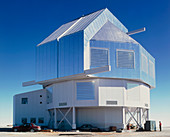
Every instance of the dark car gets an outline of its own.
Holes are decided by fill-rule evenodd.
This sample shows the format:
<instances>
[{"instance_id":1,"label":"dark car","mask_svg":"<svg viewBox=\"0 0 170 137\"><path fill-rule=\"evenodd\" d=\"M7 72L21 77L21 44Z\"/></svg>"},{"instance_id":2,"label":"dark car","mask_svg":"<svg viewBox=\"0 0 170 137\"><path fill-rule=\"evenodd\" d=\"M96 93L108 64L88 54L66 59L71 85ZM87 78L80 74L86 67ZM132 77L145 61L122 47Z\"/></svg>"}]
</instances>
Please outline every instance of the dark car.
<instances>
[{"instance_id":1,"label":"dark car","mask_svg":"<svg viewBox=\"0 0 170 137\"><path fill-rule=\"evenodd\" d=\"M81 127L77 128L78 130L83 131L100 131L100 129L91 125L92 124L83 124Z\"/></svg>"},{"instance_id":2,"label":"dark car","mask_svg":"<svg viewBox=\"0 0 170 137\"><path fill-rule=\"evenodd\" d=\"M41 130L41 127L36 125L33 123L26 123L24 124L23 124L19 126L14 126L13 129L14 132L21 131L32 131L30 132L39 131Z\"/></svg>"}]
</instances>

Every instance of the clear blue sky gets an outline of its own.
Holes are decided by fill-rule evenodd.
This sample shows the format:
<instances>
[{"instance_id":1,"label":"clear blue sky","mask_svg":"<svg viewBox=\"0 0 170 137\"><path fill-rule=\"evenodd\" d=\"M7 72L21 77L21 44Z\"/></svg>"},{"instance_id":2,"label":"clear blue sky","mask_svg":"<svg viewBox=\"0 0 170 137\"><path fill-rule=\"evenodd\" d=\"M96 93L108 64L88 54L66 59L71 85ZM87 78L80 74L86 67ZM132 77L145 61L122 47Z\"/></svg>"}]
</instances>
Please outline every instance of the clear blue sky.
<instances>
[{"instance_id":1,"label":"clear blue sky","mask_svg":"<svg viewBox=\"0 0 170 137\"><path fill-rule=\"evenodd\" d=\"M5 0L0 2L0 93L0 125L5 124L10 124L12 120L12 115L13 95L35 89L41 88L41 86L26 87L22 87L22 82L36 79L35 78L35 49L36 45L49 35L61 25L85 14L87 14L107 7L130 31L143 27L146 27L147 31L133 36L137 41L141 43L146 50L156 59L156 88L151 91L151 119L163 120L163 125L170 125L170 48L170 0Z\"/></svg>"}]
</instances>

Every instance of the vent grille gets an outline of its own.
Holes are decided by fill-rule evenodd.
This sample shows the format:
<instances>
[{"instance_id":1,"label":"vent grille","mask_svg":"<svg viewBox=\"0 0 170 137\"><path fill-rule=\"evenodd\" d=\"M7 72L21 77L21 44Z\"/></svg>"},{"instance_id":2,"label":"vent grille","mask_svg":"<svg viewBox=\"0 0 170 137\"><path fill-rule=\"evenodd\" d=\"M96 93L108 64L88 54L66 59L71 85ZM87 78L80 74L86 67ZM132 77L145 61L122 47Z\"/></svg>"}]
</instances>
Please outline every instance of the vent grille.
<instances>
[{"instance_id":1,"label":"vent grille","mask_svg":"<svg viewBox=\"0 0 170 137\"><path fill-rule=\"evenodd\" d=\"M108 49L103 49L95 48L91 48L91 67L94 67L92 68L96 67L100 67L105 66L109 64L108 61Z\"/></svg>"},{"instance_id":2,"label":"vent grille","mask_svg":"<svg viewBox=\"0 0 170 137\"><path fill-rule=\"evenodd\" d=\"M148 107L148 104L145 104L145 107Z\"/></svg>"},{"instance_id":3,"label":"vent grille","mask_svg":"<svg viewBox=\"0 0 170 137\"><path fill-rule=\"evenodd\" d=\"M59 103L59 106L67 106L67 102L61 102L63 103Z\"/></svg>"},{"instance_id":4,"label":"vent grille","mask_svg":"<svg viewBox=\"0 0 170 137\"><path fill-rule=\"evenodd\" d=\"M77 85L77 100L94 100L95 96L94 98L94 91L95 89L94 82L77 82L76 87Z\"/></svg>"},{"instance_id":5,"label":"vent grille","mask_svg":"<svg viewBox=\"0 0 170 137\"><path fill-rule=\"evenodd\" d=\"M106 101L106 104L109 105L117 105L117 101Z\"/></svg>"},{"instance_id":6,"label":"vent grille","mask_svg":"<svg viewBox=\"0 0 170 137\"><path fill-rule=\"evenodd\" d=\"M142 54L142 58L140 59L142 59L141 63L142 61L141 65L142 71L146 72L147 74L148 72L148 60L146 56Z\"/></svg>"},{"instance_id":7,"label":"vent grille","mask_svg":"<svg viewBox=\"0 0 170 137\"><path fill-rule=\"evenodd\" d=\"M135 64L134 55L134 51L126 50L117 50L117 67L120 68L125 68L134 69L134 62Z\"/></svg>"}]
</instances>

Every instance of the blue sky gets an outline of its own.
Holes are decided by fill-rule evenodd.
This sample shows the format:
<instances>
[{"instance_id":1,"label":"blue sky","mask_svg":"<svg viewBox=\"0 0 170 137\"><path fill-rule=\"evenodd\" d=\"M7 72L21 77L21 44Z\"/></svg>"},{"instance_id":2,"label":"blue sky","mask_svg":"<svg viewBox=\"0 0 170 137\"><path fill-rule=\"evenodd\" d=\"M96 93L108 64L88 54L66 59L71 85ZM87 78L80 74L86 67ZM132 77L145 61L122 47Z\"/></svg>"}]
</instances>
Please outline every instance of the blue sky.
<instances>
[{"instance_id":1,"label":"blue sky","mask_svg":"<svg viewBox=\"0 0 170 137\"><path fill-rule=\"evenodd\" d=\"M13 95L24 92L40 88L42 86L22 87L22 82L36 79L35 78L35 49L36 45L49 35L61 25L81 16L107 7L129 30L129 31L144 27L146 27L146 32L131 36L143 45L142 46L156 59L156 88L151 91L151 119L162 120L164 125L170 125L170 86L170 12L170 0L6 0L4 1L0 1L0 88L0 126L3 124L10 124L12 120Z\"/></svg>"}]
</instances>

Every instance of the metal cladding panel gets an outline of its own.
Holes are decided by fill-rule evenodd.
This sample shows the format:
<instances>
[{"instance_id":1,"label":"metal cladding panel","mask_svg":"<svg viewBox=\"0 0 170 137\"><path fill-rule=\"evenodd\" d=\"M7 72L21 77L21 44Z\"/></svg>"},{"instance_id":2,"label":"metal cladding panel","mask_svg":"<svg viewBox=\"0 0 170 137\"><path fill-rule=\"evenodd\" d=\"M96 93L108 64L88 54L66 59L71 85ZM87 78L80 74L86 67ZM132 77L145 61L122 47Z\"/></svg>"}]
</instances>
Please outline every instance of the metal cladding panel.
<instances>
[{"instance_id":1,"label":"metal cladding panel","mask_svg":"<svg viewBox=\"0 0 170 137\"><path fill-rule=\"evenodd\" d=\"M73 34L72 34L61 38L59 41L59 77L62 77L76 74L83 73L84 71L83 59L84 55L83 38L83 32L78 32Z\"/></svg>"},{"instance_id":2,"label":"metal cladding panel","mask_svg":"<svg viewBox=\"0 0 170 137\"><path fill-rule=\"evenodd\" d=\"M88 52L89 44L89 40L91 40L95 34L99 31L106 22L109 21L112 23L118 28L122 31L126 33L127 32L128 32L127 28L111 13L108 9L105 9L100 15L95 18L96 19L92 21L84 30L84 50L85 48L84 53L84 68L85 70L90 68L89 59L90 58L88 54L85 53Z\"/></svg>"},{"instance_id":3,"label":"metal cladding panel","mask_svg":"<svg viewBox=\"0 0 170 137\"><path fill-rule=\"evenodd\" d=\"M140 71L141 69L140 74L141 78L144 82L149 83L149 86L150 84L153 88L154 87L156 86L155 77L155 59L143 48L140 44L140 59L141 67ZM143 62L142 61L142 56L145 56L147 60L145 63ZM143 71L143 67L147 69L147 71ZM141 64L143 63L143 65Z\"/></svg>"},{"instance_id":4,"label":"metal cladding panel","mask_svg":"<svg viewBox=\"0 0 170 137\"><path fill-rule=\"evenodd\" d=\"M90 40L101 28L107 21L110 21L112 23L118 28L122 31L126 33L127 32L128 32L127 28L111 13L108 9L105 9L99 16L84 29L85 37L86 40Z\"/></svg>"},{"instance_id":5,"label":"metal cladding panel","mask_svg":"<svg viewBox=\"0 0 170 137\"><path fill-rule=\"evenodd\" d=\"M60 35L61 35L74 24L77 20L75 20L71 22L65 24L60 27L50 35L42 41L39 45L41 45L48 42L56 40Z\"/></svg>"},{"instance_id":6,"label":"metal cladding panel","mask_svg":"<svg viewBox=\"0 0 170 137\"><path fill-rule=\"evenodd\" d=\"M135 79L139 79L140 77L140 70L139 53L139 46L137 44L129 43L120 43L105 41L90 41L90 45L91 47L108 48L109 50L109 64L111 67L111 71L107 72L100 73L96 74L94 74L94 76L103 77L123 78ZM135 60L134 64L134 68L121 68L117 67L117 50L133 51L134 53L134 60Z\"/></svg>"},{"instance_id":7,"label":"metal cladding panel","mask_svg":"<svg viewBox=\"0 0 170 137\"><path fill-rule=\"evenodd\" d=\"M37 55L36 56L36 81L41 81L55 78L59 77L57 75L58 69L57 64L58 66L58 58L57 53L58 55L57 51L58 53L57 41L51 41L53 42L49 42L37 47L36 48Z\"/></svg>"},{"instance_id":8,"label":"metal cladding panel","mask_svg":"<svg viewBox=\"0 0 170 137\"><path fill-rule=\"evenodd\" d=\"M93 36L92 40L108 41L121 42L126 42L138 44L138 42L137 42L132 38L124 32L119 28L114 25L114 24L109 21L107 21L97 33Z\"/></svg>"},{"instance_id":9,"label":"metal cladding panel","mask_svg":"<svg viewBox=\"0 0 170 137\"><path fill-rule=\"evenodd\" d=\"M85 29L97 16L101 14L102 11L103 13L104 9L98 11L83 17L78 21L77 22L74 26L75 27L73 27L69 30L68 31L65 35L64 33L65 36L71 34Z\"/></svg>"}]
</instances>

